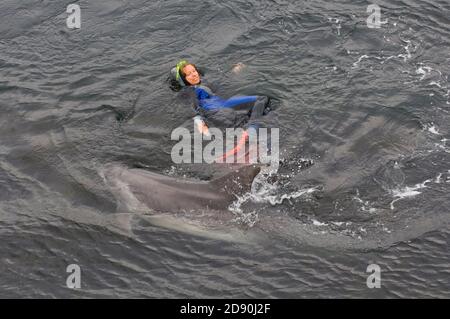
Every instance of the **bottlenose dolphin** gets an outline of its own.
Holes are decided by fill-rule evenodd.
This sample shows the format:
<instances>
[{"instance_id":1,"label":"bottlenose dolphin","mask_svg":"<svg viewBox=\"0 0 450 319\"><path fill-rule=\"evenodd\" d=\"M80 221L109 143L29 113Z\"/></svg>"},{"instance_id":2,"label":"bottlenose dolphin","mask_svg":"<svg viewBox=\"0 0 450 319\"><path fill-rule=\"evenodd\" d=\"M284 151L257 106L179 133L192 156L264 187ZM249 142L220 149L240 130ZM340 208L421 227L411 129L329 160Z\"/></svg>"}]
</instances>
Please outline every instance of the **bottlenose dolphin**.
<instances>
[{"instance_id":1,"label":"bottlenose dolphin","mask_svg":"<svg viewBox=\"0 0 450 319\"><path fill-rule=\"evenodd\" d=\"M139 213L153 224L159 226L198 235L235 241L245 233L233 220L236 216L233 212L229 210L229 206L240 196L251 191L252 182L261 169L259 166L254 165L241 167L221 177L208 181L172 177L148 171L143 169L129 168L119 165L109 165L103 170L102 175L106 183L116 198L119 213Z\"/></svg>"}]
</instances>

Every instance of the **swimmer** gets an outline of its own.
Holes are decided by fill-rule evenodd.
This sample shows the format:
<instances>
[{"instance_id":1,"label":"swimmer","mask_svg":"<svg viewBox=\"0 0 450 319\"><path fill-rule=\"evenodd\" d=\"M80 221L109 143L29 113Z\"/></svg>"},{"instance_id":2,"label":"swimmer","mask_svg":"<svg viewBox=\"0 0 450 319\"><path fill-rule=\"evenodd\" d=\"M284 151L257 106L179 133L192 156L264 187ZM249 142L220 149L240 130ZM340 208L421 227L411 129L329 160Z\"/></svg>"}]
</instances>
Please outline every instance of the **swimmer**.
<instances>
[{"instance_id":1,"label":"swimmer","mask_svg":"<svg viewBox=\"0 0 450 319\"><path fill-rule=\"evenodd\" d=\"M208 117L208 113L229 109L237 111L247 111L250 115L249 121L252 122L256 119L266 114L270 111L269 103L270 99L266 96L236 96L226 99L220 97L214 94L213 90L202 81L202 72L197 68L195 64L190 63L185 60L181 60L171 71L172 85L173 90L180 90L186 88L192 97L194 108L198 115L194 119L200 132L207 134L207 126L203 118ZM239 68L243 68L243 64L238 64Z\"/></svg>"}]
</instances>

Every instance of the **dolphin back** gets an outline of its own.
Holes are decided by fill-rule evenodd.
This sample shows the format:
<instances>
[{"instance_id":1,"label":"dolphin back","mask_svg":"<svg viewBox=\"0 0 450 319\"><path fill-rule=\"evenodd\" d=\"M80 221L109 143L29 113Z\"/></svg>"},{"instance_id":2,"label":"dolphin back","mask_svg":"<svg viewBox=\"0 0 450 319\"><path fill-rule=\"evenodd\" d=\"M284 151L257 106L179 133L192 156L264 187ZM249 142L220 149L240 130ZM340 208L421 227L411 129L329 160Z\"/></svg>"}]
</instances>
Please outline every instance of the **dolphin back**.
<instances>
[{"instance_id":1,"label":"dolphin back","mask_svg":"<svg viewBox=\"0 0 450 319\"><path fill-rule=\"evenodd\" d=\"M251 191L252 184L254 179L259 173L261 171L261 167L256 165L248 165L235 170L221 177L214 179L210 183L216 187L224 190L228 193L231 193L237 195L241 195L250 191Z\"/></svg>"}]
</instances>

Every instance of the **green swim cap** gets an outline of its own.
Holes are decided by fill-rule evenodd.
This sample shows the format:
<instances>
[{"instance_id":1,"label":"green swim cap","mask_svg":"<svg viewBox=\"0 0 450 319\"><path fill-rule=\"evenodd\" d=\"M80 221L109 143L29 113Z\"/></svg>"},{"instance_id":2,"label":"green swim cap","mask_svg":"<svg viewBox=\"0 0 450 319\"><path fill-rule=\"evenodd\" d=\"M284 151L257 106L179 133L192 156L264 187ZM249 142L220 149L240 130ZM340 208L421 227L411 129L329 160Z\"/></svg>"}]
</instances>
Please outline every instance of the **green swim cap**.
<instances>
[{"instance_id":1,"label":"green swim cap","mask_svg":"<svg viewBox=\"0 0 450 319\"><path fill-rule=\"evenodd\" d=\"M182 80L181 75L180 71L181 73L182 68L188 64L189 64L188 61L184 60L182 60L178 62L176 66L176 80L178 81Z\"/></svg>"}]
</instances>

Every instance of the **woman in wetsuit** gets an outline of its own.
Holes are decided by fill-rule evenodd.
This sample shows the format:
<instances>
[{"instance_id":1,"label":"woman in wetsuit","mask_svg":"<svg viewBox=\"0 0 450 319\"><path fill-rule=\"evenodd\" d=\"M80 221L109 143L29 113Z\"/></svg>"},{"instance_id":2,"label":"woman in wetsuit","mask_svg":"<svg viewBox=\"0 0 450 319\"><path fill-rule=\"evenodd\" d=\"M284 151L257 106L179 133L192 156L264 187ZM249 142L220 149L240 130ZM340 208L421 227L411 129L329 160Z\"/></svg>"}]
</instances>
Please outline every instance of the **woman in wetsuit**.
<instances>
[{"instance_id":1,"label":"woman in wetsuit","mask_svg":"<svg viewBox=\"0 0 450 319\"><path fill-rule=\"evenodd\" d=\"M205 129L205 124L203 120L211 115L221 111L231 110L236 111L246 111L249 116L248 121L250 125L255 125L255 120L270 111L268 96L235 96L228 99L224 99L214 94L210 87L201 81L201 74L195 65L182 59L171 72L172 80L172 88L179 89L186 87L192 101L194 108L198 115L193 119L197 120L197 124L200 131Z\"/></svg>"}]
</instances>

